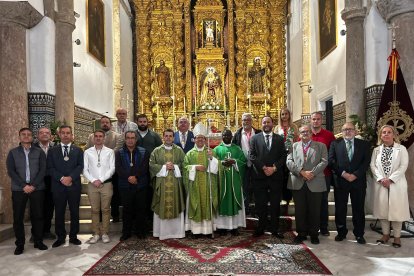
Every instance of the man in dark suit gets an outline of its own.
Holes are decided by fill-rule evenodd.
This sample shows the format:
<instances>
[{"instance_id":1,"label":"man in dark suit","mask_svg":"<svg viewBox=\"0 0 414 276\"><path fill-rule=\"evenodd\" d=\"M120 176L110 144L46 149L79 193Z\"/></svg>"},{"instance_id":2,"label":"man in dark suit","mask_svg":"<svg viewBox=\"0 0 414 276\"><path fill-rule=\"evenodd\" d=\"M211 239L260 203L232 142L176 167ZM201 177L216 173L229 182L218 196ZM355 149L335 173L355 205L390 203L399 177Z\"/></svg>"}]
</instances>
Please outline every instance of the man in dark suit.
<instances>
[{"instance_id":1,"label":"man in dark suit","mask_svg":"<svg viewBox=\"0 0 414 276\"><path fill-rule=\"evenodd\" d=\"M279 226L280 204L283 182L283 169L286 159L286 151L284 146L284 142L282 137L272 132L273 126L273 121L271 117L265 116L262 120L262 128L263 132L253 136L250 141L250 159L253 164L253 177L254 181L253 188L255 199L256 210L259 217L259 223L254 233L256 237L263 235L267 225L267 215L268 203L270 200L270 213L271 217L270 230L275 237L283 238L283 234L279 232Z\"/></svg>"},{"instance_id":2,"label":"man in dark suit","mask_svg":"<svg viewBox=\"0 0 414 276\"><path fill-rule=\"evenodd\" d=\"M73 133L72 132L72 127L68 126L61 126L59 130L59 136L61 140L61 144L51 149L48 154L47 161L48 172L52 179L52 191L55 204L55 232L57 236L57 240L53 243L52 247L58 247L65 243L66 236L65 223L65 213L67 204L69 205L71 225L70 225L69 242L76 245L80 245L81 241L77 237L79 230L79 209L81 193L81 182L80 175L83 169L83 153L80 148L72 144Z\"/></svg>"},{"instance_id":3,"label":"man in dark suit","mask_svg":"<svg viewBox=\"0 0 414 276\"><path fill-rule=\"evenodd\" d=\"M250 204L253 200L253 196L252 185L251 180L252 182L252 173L253 169L252 167L252 163L249 159L250 143L250 139L256 134L261 132L261 130L253 128L252 123L253 119L251 113L244 113L242 116L242 127L237 130L233 138L232 143L236 144L236 145L240 146L247 160L245 175L243 181L243 191L245 207L246 215L252 215L250 208Z\"/></svg>"},{"instance_id":4,"label":"man in dark suit","mask_svg":"<svg viewBox=\"0 0 414 276\"><path fill-rule=\"evenodd\" d=\"M51 221L53 217L54 209L53 195L51 189L51 179L50 175L46 174L44 178L45 185L45 189L44 208L43 207L44 213L43 215L44 217L43 238L53 240L57 238L51 231ZM37 138L38 141L34 143L34 146L41 148L47 156L48 152L55 145L51 140L51 130L46 127L42 127L38 129Z\"/></svg>"},{"instance_id":5,"label":"man in dark suit","mask_svg":"<svg viewBox=\"0 0 414 276\"><path fill-rule=\"evenodd\" d=\"M193 132L189 130L189 123L187 118L185 117L181 117L178 121L178 131L174 133L174 143L183 149L184 153L186 153L194 147L194 136Z\"/></svg>"},{"instance_id":6,"label":"man in dark suit","mask_svg":"<svg viewBox=\"0 0 414 276\"><path fill-rule=\"evenodd\" d=\"M358 243L363 244L367 243L364 238L365 217L364 206L366 191L366 175L370 162L370 147L369 142L355 138L356 132L355 127L352 123L348 122L342 126L343 139L337 140L332 143L329 152L329 166L333 169L336 180L336 185L334 190L335 196L335 221L338 234L335 238L336 241L341 241L345 239L348 231L346 224L347 209L348 197L351 196L352 210L352 219L354 228L353 232Z\"/></svg>"}]
</instances>

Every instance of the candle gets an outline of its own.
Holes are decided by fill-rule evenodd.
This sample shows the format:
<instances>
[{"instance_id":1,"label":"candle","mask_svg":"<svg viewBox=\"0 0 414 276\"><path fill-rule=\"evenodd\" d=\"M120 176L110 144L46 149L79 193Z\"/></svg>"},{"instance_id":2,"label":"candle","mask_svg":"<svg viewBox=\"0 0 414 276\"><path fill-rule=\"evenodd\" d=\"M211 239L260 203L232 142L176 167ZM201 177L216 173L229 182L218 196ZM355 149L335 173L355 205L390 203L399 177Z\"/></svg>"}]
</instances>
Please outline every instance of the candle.
<instances>
[{"instance_id":1,"label":"candle","mask_svg":"<svg viewBox=\"0 0 414 276\"><path fill-rule=\"evenodd\" d=\"M186 98L184 95L184 113L186 116L185 112L186 114Z\"/></svg>"},{"instance_id":2,"label":"candle","mask_svg":"<svg viewBox=\"0 0 414 276\"><path fill-rule=\"evenodd\" d=\"M230 127L230 116L231 115L227 114L227 126Z\"/></svg>"}]
</instances>

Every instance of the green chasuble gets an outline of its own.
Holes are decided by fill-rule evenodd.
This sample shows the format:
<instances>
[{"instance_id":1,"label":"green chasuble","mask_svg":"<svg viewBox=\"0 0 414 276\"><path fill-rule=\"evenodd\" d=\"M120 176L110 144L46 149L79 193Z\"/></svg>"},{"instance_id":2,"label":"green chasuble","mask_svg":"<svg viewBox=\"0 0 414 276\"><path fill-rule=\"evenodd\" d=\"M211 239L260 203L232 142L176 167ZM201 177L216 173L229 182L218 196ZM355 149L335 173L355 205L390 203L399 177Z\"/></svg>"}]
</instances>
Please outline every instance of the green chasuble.
<instances>
[{"instance_id":1,"label":"green chasuble","mask_svg":"<svg viewBox=\"0 0 414 276\"><path fill-rule=\"evenodd\" d=\"M155 178L153 185L154 190L152 202L152 210L162 219L173 219L178 217L179 215L185 208L184 188L183 186L182 177L180 178L175 177L174 171L168 171L168 175L165 177L156 177L157 173L159 173L165 163L169 161L178 166L182 176L183 174L182 166L185 155L182 149L174 144L173 144L172 149L168 150L162 145L158 147L151 153L149 165L150 165L150 172L151 178Z\"/></svg>"},{"instance_id":2,"label":"green chasuble","mask_svg":"<svg viewBox=\"0 0 414 276\"><path fill-rule=\"evenodd\" d=\"M219 162L219 172L220 182L219 189L220 193L219 204L219 215L224 216L232 216L237 215L242 208L243 200L243 194L242 185L244 177L246 162L247 161L241 148L233 143L228 147L223 142L213 150L214 151L219 161L222 161L227 158L236 160L238 171L233 167L226 167Z\"/></svg>"},{"instance_id":3,"label":"green chasuble","mask_svg":"<svg viewBox=\"0 0 414 276\"><path fill-rule=\"evenodd\" d=\"M211 186L213 202L213 215L217 212L218 202L218 190L217 175L212 173L197 171L195 177L194 181L189 180L189 174L193 165L204 165L207 169L208 165L208 160L207 147L204 147L204 151L198 151L196 146L186 154L184 161L184 182L189 199L188 214L188 218L199 223L204 220L211 220L209 177L211 177Z\"/></svg>"}]
</instances>

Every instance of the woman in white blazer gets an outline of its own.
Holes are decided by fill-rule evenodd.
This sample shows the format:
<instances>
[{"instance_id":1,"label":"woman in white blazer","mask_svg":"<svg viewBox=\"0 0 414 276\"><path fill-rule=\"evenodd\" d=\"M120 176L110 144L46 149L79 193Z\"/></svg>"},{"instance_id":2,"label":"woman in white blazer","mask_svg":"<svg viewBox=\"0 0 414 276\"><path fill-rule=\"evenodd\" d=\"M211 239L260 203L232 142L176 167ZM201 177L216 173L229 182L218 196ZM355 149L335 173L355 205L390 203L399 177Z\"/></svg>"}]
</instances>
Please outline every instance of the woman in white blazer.
<instances>
[{"instance_id":1,"label":"woman in white blazer","mask_svg":"<svg viewBox=\"0 0 414 276\"><path fill-rule=\"evenodd\" d=\"M383 235L377 242L384 244L390 239L390 221L392 225L394 237L393 247L397 248L401 247L401 242L400 238L401 234L402 223L410 218L407 187L407 182L405 174L409 161L407 149L402 145L398 143L398 133L393 126L385 125L380 128L378 135L378 142L379 146L374 149L372 156L370 165L373 176L376 181L374 188L373 205L373 215L380 219Z\"/></svg>"}]
</instances>

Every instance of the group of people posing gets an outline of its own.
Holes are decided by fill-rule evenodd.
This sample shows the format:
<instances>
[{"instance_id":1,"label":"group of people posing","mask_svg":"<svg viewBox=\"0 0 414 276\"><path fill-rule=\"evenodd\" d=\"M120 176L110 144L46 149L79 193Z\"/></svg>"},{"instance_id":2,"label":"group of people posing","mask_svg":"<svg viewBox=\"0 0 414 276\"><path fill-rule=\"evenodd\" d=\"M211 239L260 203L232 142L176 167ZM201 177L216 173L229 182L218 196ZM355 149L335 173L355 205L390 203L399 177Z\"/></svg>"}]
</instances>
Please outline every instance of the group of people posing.
<instances>
[{"instance_id":1,"label":"group of people posing","mask_svg":"<svg viewBox=\"0 0 414 276\"><path fill-rule=\"evenodd\" d=\"M398 144L398 134L392 126L383 126L379 132L379 146L375 148L371 160L369 143L356 138L355 126L348 122L342 127L343 139L336 140L332 133L322 128L322 113L312 112L310 125L303 125L298 129L293 123L288 109L281 109L278 126L274 127L273 119L267 115L261 120L262 130L252 128L252 114L242 114L242 127L233 135L229 129L222 130L222 143L213 149L209 148L208 129L200 122L190 132L188 119L183 117L178 120L178 131L164 129L162 137L148 128L148 120L145 114L138 115L136 124L126 120L127 111L121 108L116 113L118 121L112 126L110 118L103 116L100 120L100 128L90 135L84 152L73 143L73 132L71 126L60 126L58 134L61 142L54 146L50 140L50 129L40 128L35 143L30 128L22 128L19 132L20 145L10 151L7 160L7 169L12 181L13 225L16 238L14 254L19 255L24 252L25 238L23 219L26 203L30 200L30 214L34 247L44 251L48 248L43 242L43 238L56 238L52 248L66 244L65 212L68 204L70 212L69 243L79 245L79 210L81 195L81 173L88 182L88 195L92 212L92 236L88 243L97 243L101 238L104 243L110 242L109 232L110 216L114 222L119 221L119 205L123 205L121 242L135 234L140 238L145 238L149 232L148 221L152 221L152 235L161 239L184 238L187 230L195 239L201 235L213 235L216 230L221 234L239 235L238 229L246 226L246 212L254 198L256 216L259 220L253 235L259 237L268 231L277 238L285 238L279 227L280 199L291 200L289 190L295 203L296 243L301 243L309 237L313 244L319 244L318 234L328 235L328 193L332 184L335 189L335 221L338 233L336 241L345 240L348 231L346 221L348 197L351 196L354 232L357 242L364 244L366 177L369 165L375 180L374 215L381 220L383 235L377 242L386 243L390 238L390 221L394 232L394 247L401 247L400 237L402 222L409 219L407 185L404 174L408 164L408 153L404 146ZM53 211L55 215L55 235L50 232Z\"/></svg>"}]
</instances>

